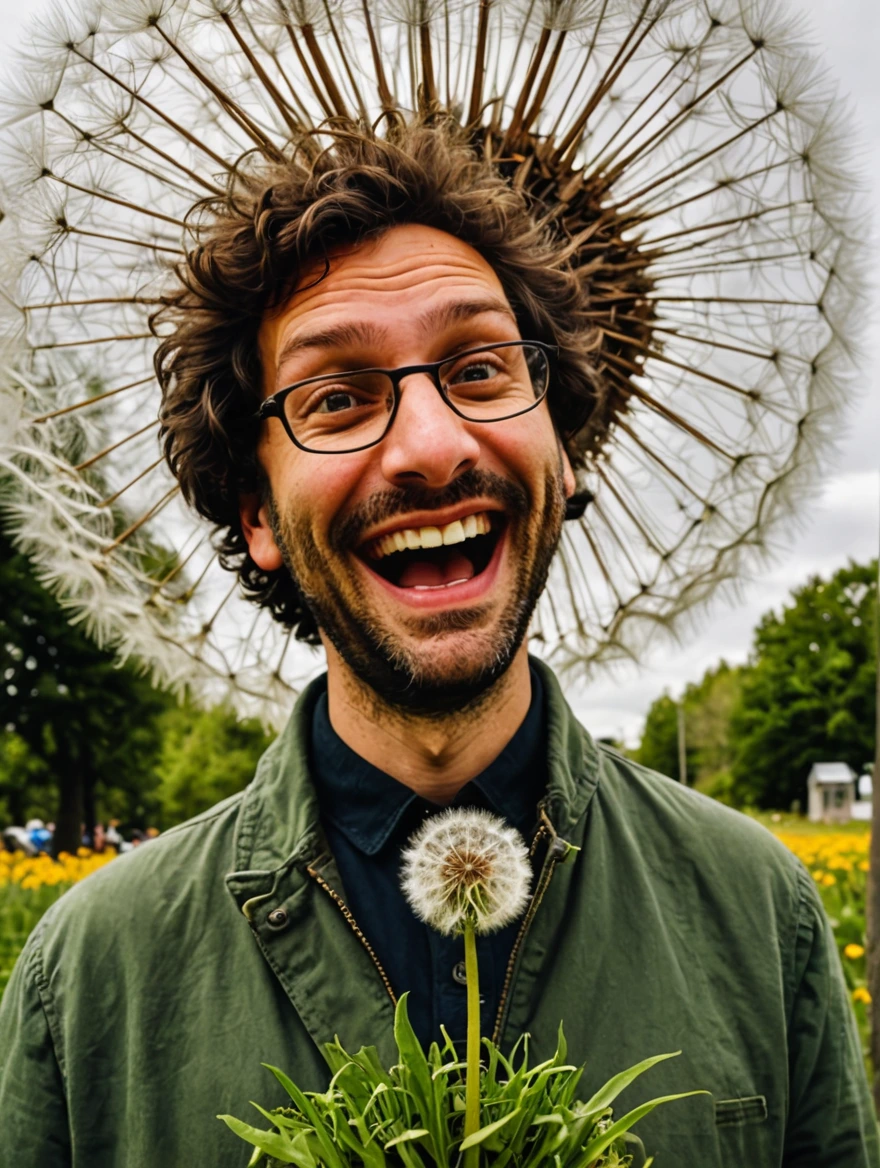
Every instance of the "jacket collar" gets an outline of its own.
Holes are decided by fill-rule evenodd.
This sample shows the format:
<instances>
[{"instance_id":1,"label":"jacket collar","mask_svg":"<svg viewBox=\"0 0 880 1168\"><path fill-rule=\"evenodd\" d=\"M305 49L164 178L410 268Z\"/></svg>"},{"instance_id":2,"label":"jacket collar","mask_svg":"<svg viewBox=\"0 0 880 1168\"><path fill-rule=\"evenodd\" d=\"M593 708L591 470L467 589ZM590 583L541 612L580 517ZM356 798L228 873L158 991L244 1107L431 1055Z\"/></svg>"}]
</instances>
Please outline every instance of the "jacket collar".
<instances>
[{"instance_id":1,"label":"jacket collar","mask_svg":"<svg viewBox=\"0 0 880 1168\"><path fill-rule=\"evenodd\" d=\"M303 691L284 730L260 760L255 777L244 794L236 832L235 849L236 871L227 877L227 883L241 907L251 898L262 900L271 895L282 875L292 867L303 869L324 850L317 796L309 771L309 741L314 707L324 689L324 678L317 679ZM599 761L595 744L573 715L550 668L536 658L529 659L543 681L547 713L548 785L543 807L557 833L567 833L582 816L598 783Z\"/></svg>"},{"instance_id":2,"label":"jacket collar","mask_svg":"<svg viewBox=\"0 0 880 1168\"><path fill-rule=\"evenodd\" d=\"M557 833L568 833L582 818L599 782L599 753L591 737L578 721L565 699L555 673L543 662L532 656L529 661L540 674L545 688L548 716L548 787L544 807Z\"/></svg>"}]
</instances>

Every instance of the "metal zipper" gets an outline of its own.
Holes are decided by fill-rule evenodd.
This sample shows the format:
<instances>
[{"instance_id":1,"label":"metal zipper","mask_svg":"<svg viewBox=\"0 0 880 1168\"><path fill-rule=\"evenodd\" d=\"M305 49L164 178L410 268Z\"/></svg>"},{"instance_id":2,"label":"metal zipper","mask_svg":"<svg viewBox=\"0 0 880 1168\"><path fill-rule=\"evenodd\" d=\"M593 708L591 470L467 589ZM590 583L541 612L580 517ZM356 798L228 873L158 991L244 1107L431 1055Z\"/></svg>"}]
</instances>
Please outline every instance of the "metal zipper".
<instances>
[{"instance_id":1,"label":"metal zipper","mask_svg":"<svg viewBox=\"0 0 880 1168\"><path fill-rule=\"evenodd\" d=\"M557 834L545 810L540 808L540 824L529 850L529 857L533 857L543 839L549 835L551 840L535 890L516 937L507 966L492 1041L498 1046L506 1016L508 1000L515 965L521 946L546 892L556 866L568 853L570 845ZM335 903L369 955L378 972L392 1003L396 1006L397 1000L388 977L374 950L346 904L338 893L312 866L307 866L306 871Z\"/></svg>"},{"instance_id":2,"label":"metal zipper","mask_svg":"<svg viewBox=\"0 0 880 1168\"><path fill-rule=\"evenodd\" d=\"M521 946L546 892L556 866L568 853L570 845L558 836L545 810L541 806L540 811L541 823L530 847L529 856L533 857L541 840L549 835L551 840L535 890L513 945L505 974L492 1041L496 1046L500 1045L501 1036L506 1017L509 994L513 977L514 968Z\"/></svg>"},{"instance_id":3,"label":"metal zipper","mask_svg":"<svg viewBox=\"0 0 880 1168\"><path fill-rule=\"evenodd\" d=\"M307 872L330 897L340 910L344 918L350 926L368 953L378 971L387 992L392 1002L396 1006L397 1000L388 977L375 952L348 907L336 891L318 873L313 867L307 867Z\"/></svg>"}]
</instances>

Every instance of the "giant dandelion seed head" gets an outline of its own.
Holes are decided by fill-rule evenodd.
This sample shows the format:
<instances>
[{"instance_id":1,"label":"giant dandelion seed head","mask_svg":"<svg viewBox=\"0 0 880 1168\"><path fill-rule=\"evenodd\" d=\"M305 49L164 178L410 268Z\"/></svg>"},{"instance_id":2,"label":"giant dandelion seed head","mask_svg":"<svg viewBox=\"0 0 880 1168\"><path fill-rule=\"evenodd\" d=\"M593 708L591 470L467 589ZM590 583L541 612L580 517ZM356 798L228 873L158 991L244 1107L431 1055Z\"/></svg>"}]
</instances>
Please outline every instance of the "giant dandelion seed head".
<instances>
[{"instance_id":1,"label":"giant dandelion seed head","mask_svg":"<svg viewBox=\"0 0 880 1168\"><path fill-rule=\"evenodd\" d=\"M478 934L490 934L516 920L523 912L528 902L531 874L527 848L520 833L486 810L452 808L428 819L414 835L402 855L402 888L415 914L437 931L447 935L459 935L470 923Z\"/></svg>"},{"instance_id":2,"label":"giant dandelion seed head","mask_svg":"<svg viewBox=\"0 0 880 1168\"><path fill-rule=\"evenodd\" d=\"M4 376L0 386L0 463L7 525L76 617L168 682L281 723L295 693L318 667L274 577L260 594L228 573L205 509L190 509L157 443L161 390L156 378L158 307L177 287L173 274L196 249L206 202L230 209L273 166L315 165L339 127L374 126L380 139L396 124L453 122L468 148L525 198L576 273L583 327L562 329L597 390L592 414L571 442L586 511L568 522L531 626L532 646L554 666L582 674L604 662L637 655L659 634L754 567L755 552L776 544L817 485L849 397L862 328L867 228L849 145L851 117L825 76L802 23L782 0L514 0L504 4L447 4L429 0L71 0L40 11L0 100L0 296ZM222 380L210 375L218 394L180 412L212 419L192 449L209 445L221 415L234 419L213 443L238 467L245 434ZM543 279L547 268L533 247L528 261ZM244 352L226 364L250 368Z\"/></svg>"}]
</instances>

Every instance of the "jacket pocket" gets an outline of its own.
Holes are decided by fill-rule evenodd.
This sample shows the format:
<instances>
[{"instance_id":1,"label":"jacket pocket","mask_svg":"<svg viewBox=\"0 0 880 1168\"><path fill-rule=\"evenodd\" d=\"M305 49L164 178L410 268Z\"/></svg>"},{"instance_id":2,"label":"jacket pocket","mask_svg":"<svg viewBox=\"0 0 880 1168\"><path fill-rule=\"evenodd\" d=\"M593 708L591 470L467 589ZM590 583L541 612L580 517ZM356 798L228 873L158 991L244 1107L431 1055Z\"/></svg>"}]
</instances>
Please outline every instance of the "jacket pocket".
<instances>
[{"instance_id":1,"label":"jacket pocket","mask_svg":"<svg viewBox=\"0 0 880 1168\"><path fill-rule=\"evenodd\" d=\"M716 1100L714 1106L718 1162L722 1168L742 1168L773 1165L779 1162L774 1125L768 1122L769 1115L766 1097L761 1095Z\"/></svg>"},{"instance_id":2,"label":"jacket pocket","mask_svg":"<svg viewBox=\"0 0 880 1168\"><path fill-rule=\"evenodd\" d=\"M714 1105L716 1126L720 1128L729 1127L736 1127L749 1124L764 1123L768 1117L767 1099L762 1095L752 1096L722 1100L716 1100Z\"/></svg>"}]
</instances>

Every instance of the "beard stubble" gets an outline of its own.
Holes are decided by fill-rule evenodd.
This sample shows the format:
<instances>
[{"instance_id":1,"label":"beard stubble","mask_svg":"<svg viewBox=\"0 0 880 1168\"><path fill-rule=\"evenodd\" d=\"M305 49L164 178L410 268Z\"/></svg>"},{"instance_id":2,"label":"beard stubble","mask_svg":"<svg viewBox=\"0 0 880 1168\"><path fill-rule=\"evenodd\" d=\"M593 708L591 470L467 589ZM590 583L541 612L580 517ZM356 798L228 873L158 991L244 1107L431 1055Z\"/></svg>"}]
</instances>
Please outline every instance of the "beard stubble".
<instances>
[{"instance_id":1,"label":"beard stubble","mask_svg":"<svg viewBox=\"0 0 880 1168\"><path fill-rule=\"evenodd\" d=\"M441 492L417 487L393 488L373 495L332 528L328 536L329 558L318 546L307 517L283 512L272 495L267 500L271 530L285 563L315 621L360 684L367 686L380 701L408 715L440 718L478 706L506 672L524 640L533 611L544 588L561 533L565 504L561 467L548 469L544 479L544 503L537 517L534 502L523 487L495 473L471 468ZM507 517L516 572L511 598L486 635L481 635L493 607L487 604L403 619L411 637L427 641L463 633L487 641L478 655L457 652L453 666L441 674L430 669L437 655L413 649L395 629L381 627L381 614L371 611L359 574L346 569L346 561L361 541L362 533L396 515L451 506L471 498L492 499L501 505ZM327 570L333 559L344 571Z\"/></svg>"}]
</instances>

